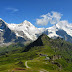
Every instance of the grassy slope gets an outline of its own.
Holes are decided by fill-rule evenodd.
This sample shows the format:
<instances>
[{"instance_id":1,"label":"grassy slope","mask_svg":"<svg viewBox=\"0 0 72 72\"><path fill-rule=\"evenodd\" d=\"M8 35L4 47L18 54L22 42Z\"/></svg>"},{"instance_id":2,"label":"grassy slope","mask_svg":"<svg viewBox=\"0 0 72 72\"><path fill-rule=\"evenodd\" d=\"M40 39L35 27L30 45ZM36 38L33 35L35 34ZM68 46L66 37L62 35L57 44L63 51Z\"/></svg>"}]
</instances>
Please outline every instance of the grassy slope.
<instances>
[{"instance_id":1,"label":"grassy slope","mask_svg":"<svg viewBox=\"0 0 72 72\"><path fill-rule=\"evenodd\" d=\"M0 72L6 72L10 71L10 72L14 70L14 72L21 72L19 71L24 72L38 72L42 71L47 72L47 71L52 72L72 72L72 60L71 62L72 58L72 51L71 53L72 49L72 45L71 44L60 39L53 40L49 38L45 35L43 35L39 37L40 38L26 47L24 49L23 46L16 44L18 45L12 45L8 47L7 47L9 51L8 52L2 51L6 53L3 53L4 55L1 54L0 57ZM55 55L59 55L62 57L59 59L51 60L53 59L46 60L46 58L51 58ZM31 69L29 69L25 67L25 62L28 61L28 63L27 63L30 68ZM60 66L60 67L58 66L59 64ZM56 63L58 64L55 64ZM26 70L23 70L24 69Z\"/></svg>"}]
</instances>

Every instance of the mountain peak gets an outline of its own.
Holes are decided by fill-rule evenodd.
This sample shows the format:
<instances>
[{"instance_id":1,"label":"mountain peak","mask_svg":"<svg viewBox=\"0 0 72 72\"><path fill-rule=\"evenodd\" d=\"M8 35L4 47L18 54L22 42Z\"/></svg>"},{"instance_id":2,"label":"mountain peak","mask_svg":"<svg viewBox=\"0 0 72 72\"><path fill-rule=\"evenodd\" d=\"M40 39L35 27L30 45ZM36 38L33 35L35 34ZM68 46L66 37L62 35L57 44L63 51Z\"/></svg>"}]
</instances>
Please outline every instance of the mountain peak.
<instances>
[{"instance_id":1,"label":"mountain peak","mask_svg":"<svg viewBox=\"0 0 72 72\"><path fill-rule=\"evenodd\" d=\"M24 22L28 22L30 21L24 20Z\"/></svg>"},{"instance_id":2,"label":"mountain peak","mask_svg":"<svg viewBox=\"0 0 72 72\"><path fill-rule=\"evenodd\" d=\"M3 20L1 17L0 20Z\"/></svg>"},{"instance_id":3,"label":"mountain peak","mask_svg":"<svg viewBox=\"0 0 72 72\"><path fill-rule=\"evenodd\" d=\"M41 34L43 35L40 35L38 39L45 40L46 39L47 40L51 39L45 34Z\"/></svg>"},{"instance_id":4,"label":"mountain peak","mask_svg":"<svg viewBox=\"0 0 72 72\"><path fill-rule=\"evenodd\" d=\"M5 22L1 17L0 20L0 21Z\"/></svg>"},{"instance_id":5,"label":"mountain peak","mask_svg":"<svg viewBox=\"0 0 72 72\"><path fill-rule=\"evenodd\" d=\"M21 23L23 24L24 23L31 23L29 21L25 20Z\"/></svg>"},{"instance_id":6,"label":"mountain peak","mask_svg":"<svg viewBox=\"0 0 72 72\"><path fill-rule=\"evenodd\" d=\"M34 25L30 23L30 22L26 20L22 22L21 25L32 26Z\"/></svg>"}]
</instances>

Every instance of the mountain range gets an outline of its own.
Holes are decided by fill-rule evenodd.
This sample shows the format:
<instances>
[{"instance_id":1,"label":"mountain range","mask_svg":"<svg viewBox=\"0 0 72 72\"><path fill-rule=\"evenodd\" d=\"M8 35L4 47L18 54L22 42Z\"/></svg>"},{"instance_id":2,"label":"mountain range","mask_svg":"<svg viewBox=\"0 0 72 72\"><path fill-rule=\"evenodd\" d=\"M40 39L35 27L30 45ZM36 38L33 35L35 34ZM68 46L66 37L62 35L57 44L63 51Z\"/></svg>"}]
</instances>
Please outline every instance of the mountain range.
<instances>
[{"instance_id":1,"label":"mountain range","mask_svg":"<svg viewBox=\"0 0 72 72\"><path fill-rule=\"evenodd\" d=\"M54 26L47 28L38 28L36 27L28 21L26 20L23 22L19 24L11 24L7 23L3 20L0 18L0 45L7 44L9 44L13 42L20 42L35 41L41 34L45 34L51 38L56 39L54 38L60 37L67 41L71 42L72 44L72 25L67 23L66 21L61 21L54 25Z\"/></svg>"}]
</instances>

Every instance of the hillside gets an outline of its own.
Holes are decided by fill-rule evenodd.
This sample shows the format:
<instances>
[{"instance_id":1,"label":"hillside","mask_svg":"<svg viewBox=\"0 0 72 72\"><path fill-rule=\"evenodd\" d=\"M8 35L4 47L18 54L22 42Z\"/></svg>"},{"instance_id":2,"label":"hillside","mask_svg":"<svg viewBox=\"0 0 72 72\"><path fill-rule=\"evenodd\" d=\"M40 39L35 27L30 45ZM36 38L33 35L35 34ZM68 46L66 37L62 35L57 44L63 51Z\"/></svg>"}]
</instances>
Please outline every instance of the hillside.
<instances>
[{"instance_id":1,"label":"hillside","mask_svg":"<svg viewBox=\"0 0 72 72\"><path fill-rule=\"evenodd\" d=\"M46 72L72 72L72 55L71 57L72 53L72 44L63 40L63 39L58 37L57 39L52 39L47 36L48 35L42 34L43 35L39 36L37 40L33 42L26 46L24 46L18 43L19 44L12 45L8 47L7 46L8 50L10 51L5 52L2 54L0 54L0 72L7 72L9 71L20 72L18 71L23 72L43 72L41 71ZM12 48L16 48L15 49L14 51ZM12 49L10 50L9 49L10 48Z\"/></svg>"}]
</instances>

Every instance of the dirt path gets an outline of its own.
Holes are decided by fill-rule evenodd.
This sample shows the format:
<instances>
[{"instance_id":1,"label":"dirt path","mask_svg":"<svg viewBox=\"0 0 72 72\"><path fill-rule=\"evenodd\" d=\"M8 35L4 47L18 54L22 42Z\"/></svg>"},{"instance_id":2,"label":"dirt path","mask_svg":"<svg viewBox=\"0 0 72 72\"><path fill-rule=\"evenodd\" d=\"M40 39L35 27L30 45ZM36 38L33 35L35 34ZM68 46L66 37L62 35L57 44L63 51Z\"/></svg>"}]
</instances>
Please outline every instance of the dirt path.
<instances>
[{"instance_id":1,"label":"dirt path","mask_svg":"<svg viewBox=\"0 0 72 72\"><path fill-rule=\"evenodd\" d=\"M30 68L27 64L28 61L26 61L25 64L26 68Z\"/></svg>"}]
</instances>

